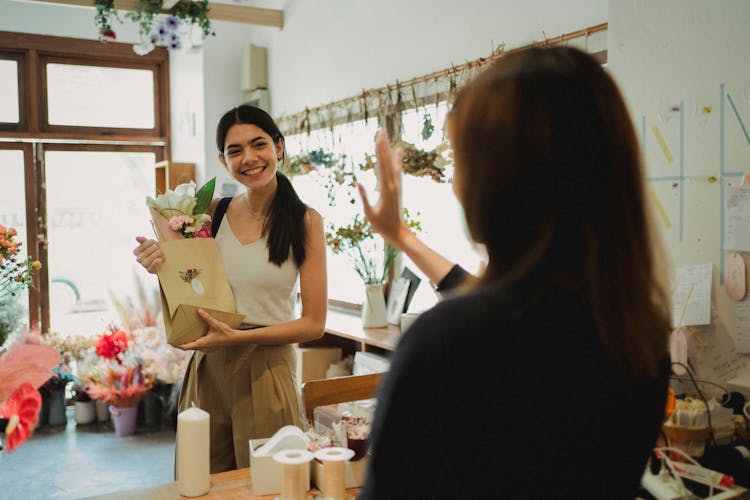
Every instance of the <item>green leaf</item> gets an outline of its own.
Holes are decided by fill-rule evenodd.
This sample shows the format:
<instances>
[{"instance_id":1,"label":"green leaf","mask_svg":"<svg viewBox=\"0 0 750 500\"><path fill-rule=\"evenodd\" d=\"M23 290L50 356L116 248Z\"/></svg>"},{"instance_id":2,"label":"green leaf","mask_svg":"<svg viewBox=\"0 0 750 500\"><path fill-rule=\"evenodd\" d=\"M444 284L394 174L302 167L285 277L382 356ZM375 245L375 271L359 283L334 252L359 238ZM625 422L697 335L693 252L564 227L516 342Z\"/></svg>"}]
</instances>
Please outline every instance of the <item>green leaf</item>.
<instances>
[{"instance_id":1,"label":"green leaf","mask_svg":"<svg viewBox=\"0 0 750 500\"><path fill-rule=\"evenodd\" d=\"M208 208L211 202L215 188L216 177L211 179L199 189L196 195L196 204L193 210L193 214L200 214L205 212Z\"/></svg>"}]
</instances>

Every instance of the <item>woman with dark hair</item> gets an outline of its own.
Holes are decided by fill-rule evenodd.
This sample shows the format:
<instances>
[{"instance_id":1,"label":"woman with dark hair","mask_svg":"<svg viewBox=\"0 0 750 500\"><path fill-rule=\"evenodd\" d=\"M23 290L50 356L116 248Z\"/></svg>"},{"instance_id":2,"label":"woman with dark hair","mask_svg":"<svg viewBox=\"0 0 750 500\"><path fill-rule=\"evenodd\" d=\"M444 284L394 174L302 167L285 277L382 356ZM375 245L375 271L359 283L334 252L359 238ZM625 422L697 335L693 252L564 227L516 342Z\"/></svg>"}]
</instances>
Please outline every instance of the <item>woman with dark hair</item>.
<instances>
[{"instance_id":1,"label":"woman with dark hair","mask_svg":"<svg viewBox=\"0 0 750 500\"><path fill-rule=\"evenodd\" d=\"M418 240L399 219L400 159L381 133L377 141L380 199L370 206L361 187L365 214L376 230L415 261L443 289L462 284L461 290L422 314L402 336L379 396L372 436L364 499L432 498L634 498L649 454L655 443L664 414L669 368L667 349L670 317L660 249L645 202L643 170L636 135L624 102L613 80L590 56L573 48L555 47L507 54L458 92L447 122L455 160L454 191L463 208L471 238L486 247L488 259L485 271L475 279Z\"/></svg>"},{"instance_id":2,"label":"woman with dark hair","mask_svg":"<svg viewBox=\"0 0 750 500\"><path fill-rule=\"evenodd\" d=\"M180 411L194 404L210 413L211 473L249 466L249 439L270 437L284 425L300 425L301 413L295 378L296 362L292 344L316 339L323 335L326 316L327 297L325 244L322 217L299 199L290 182L277 168L285 155L284 138L273 120L264 110L242 104L224 114L218 123L216 140L221 164L246 189L239 196L213 200L209 209L212 219L212 233L216 239L235 299L238 312L246 315L243 324L237 331L200 309L199 314L210 327L205 335L179 348L195 351L186 372L180 397ZM165 258L156 241L138 237L139 246L133 251L141 264L150 272L155 273ZM302 306L301 317L294 319L298 282Z\"/></svg>"}]
</instances>

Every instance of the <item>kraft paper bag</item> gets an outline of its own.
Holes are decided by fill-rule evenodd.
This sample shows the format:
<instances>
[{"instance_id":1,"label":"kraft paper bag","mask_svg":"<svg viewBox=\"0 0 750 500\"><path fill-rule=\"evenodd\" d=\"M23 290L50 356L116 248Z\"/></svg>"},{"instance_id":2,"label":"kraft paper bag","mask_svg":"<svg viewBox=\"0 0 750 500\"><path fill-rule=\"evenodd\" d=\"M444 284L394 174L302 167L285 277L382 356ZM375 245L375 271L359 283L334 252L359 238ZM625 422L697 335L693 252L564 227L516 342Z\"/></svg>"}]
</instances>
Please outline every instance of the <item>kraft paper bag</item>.
<instances>
[{"instance_id":1,"label":"kraft paper bag","mask_svg":"<svg viewBox=\"0 0 750 500\"><path fill-rule=\"evenodd\" d=\"M217 319L226 323L232 328L239 328L245 316L236 313L235 302L217 245L213 238L185 238L178 240L161 242L160 246L166 259L157 273L159 279L163 314L168 344L175 346L197 339L208 331L208 325L197 314L197 308L203 309Z\"/></svg>"}]
</instances>

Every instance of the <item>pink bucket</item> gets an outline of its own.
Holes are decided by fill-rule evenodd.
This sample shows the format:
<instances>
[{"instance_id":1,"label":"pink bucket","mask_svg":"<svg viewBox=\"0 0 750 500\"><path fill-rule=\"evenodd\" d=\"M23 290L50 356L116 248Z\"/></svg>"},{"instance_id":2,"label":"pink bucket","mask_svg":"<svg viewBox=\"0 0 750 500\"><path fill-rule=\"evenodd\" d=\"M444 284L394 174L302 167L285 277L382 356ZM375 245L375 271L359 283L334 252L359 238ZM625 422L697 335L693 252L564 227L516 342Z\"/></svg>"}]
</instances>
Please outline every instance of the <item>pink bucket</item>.
<instances>
[{"instance_id":1,"label":"pink bucket","mask_svg":"<svg viewBox=\"0 0 750 500\"><path fill-rule=\"evenodd\" d=\"M136 406L121 408L110 406L110 411L115 429L115 434L118 436L126 436L134 434L136 426L138 408L137 404Z\"/></svg>"}]
</instances>

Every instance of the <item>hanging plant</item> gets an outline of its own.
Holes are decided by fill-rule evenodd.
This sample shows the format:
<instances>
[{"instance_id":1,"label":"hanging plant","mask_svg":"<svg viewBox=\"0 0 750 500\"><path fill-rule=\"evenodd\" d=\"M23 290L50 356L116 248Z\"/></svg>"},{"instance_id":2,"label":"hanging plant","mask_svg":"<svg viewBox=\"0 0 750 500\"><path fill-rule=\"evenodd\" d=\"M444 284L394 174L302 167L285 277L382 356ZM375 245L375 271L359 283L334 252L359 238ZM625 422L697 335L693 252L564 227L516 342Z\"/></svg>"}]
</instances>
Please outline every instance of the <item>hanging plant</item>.
<instances>
[{"instance_id":1,"label":"hanging plant","mask_svg":"<svg viewBox=\"0 0 750 500\"><path fill-rule=\"evenodd\" d=\"M423 120L423 127L421 133L422 139L426 141L431 137L434 131L434 126L431 119L431 115L427 112L425 112Z\"/></svg>"},{"instance_id":2,"label":"hanging plant","mask_svg":"<svg viewBox=\"0 0 750 500\"><path fill-rule=\"evenodd\" d=\"M441 183L446 182L445 172L446 166L449 163L443 155L447 149L447 145L440 145L436 149L429 151L425 151L416 147L413 144L402 141L397 141L392 143L392 148L399 148L403 149L402 168L403 174L419 177L429 177L435 181ZM360 169L364 171L374 169L376 163L373 155L365 154L365 162L359 165Z\"/></svg>"},{"instance_id":3,"label":"hanging plant","mask_svg":"<svg viewBox=\"0 0 750 500\"><path fill-rule=\"evenodd\" d=\"M208 0L137 0L135 11L126 13L126 19L137 23L142 42L133 46L135 52L140 55L144 55L150 52L158 45L165 46L170 50L176 50L182 47L181 31L183 26L191 27L198 26L204 36L215 36L208 18L209 4ZM104 41L116 39L116 35L112 27L112 19L123 22L117 15L114 5L114 0L94 0L96 11L95 22L99 30L100 40Z\"/></svg>"},{"instance_id":4,"label":"hanging plant","mask_svg":"<svg viewBox=\"0 0 750 500\"><path fill-rule=\"evenodd\" d=\"M113 18L114 19L121 23L122 21L119 17L114 7L114 0L95 0L95 7L96 11L95 18L95 23L98 29L99 40L103 42L112 41L116 39L116 35L112 27Z\"/></svg>"}]
</instances>

